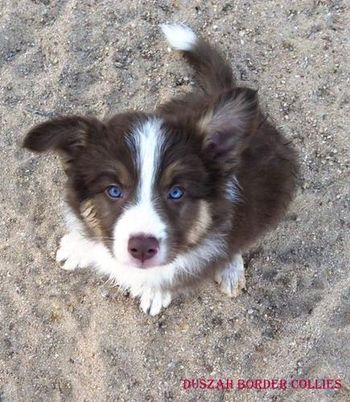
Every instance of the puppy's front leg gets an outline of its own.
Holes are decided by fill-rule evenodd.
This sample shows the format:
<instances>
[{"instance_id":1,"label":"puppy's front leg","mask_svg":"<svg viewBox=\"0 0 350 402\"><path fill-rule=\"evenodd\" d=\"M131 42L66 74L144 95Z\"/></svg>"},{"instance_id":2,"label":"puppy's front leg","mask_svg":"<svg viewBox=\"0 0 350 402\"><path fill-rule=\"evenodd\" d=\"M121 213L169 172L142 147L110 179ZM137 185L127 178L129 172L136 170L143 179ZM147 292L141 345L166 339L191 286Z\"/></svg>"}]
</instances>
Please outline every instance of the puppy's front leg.
<instances>
[{"instance_id":1,"label":"puppy's front leg","mask_svg":"<svg viewBox=\"0 0 350 402\"><path fill-rule=\"evenodd\" d=\"M56 256L56 261L60 263L63 269L68 270L72 270L91 267L98 268L99 271L109 271L109 267L113 264L113 258L107 249L102 243L85 238L79 231L74 230L62 237Z\"/></svg>"},{"instance_id":2,"label":"puppy's front leg","mask_svg":"<svg viewBox=\"0 0 350 402\"><path fill-rule=\"evenodd\" d=\"M142 293L140 299L140 306L143 311L147 314L154 316L160 313L161 309L168 307L171 302L172 298L171 293L167 290L157 289L145 288Z\"/></svg>"},{"instance_id":3,"label":"puppy's front leg","mask_svg":"<svg viewBox=\"0 0 350 402\"><path fill-rule=\"evenodd\" d=\"M246 285L245 278L244 265L243 260L241 254L235 254L230 262L223 268L217 270L215 274L215 280L220 286L221 291L226 294L230 297L237 297L240 293L242 289L245 289Z\"/></svg>"}]
</instances>

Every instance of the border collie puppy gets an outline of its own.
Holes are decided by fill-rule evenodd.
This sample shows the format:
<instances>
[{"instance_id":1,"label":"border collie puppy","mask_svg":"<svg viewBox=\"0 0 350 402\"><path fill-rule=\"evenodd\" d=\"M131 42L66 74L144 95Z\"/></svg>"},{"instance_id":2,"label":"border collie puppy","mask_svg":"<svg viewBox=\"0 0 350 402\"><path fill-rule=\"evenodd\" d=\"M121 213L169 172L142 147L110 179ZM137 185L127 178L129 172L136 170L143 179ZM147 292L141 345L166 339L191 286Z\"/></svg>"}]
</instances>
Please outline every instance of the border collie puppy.
<instances>
[{"instance_id":1,"label":"border collie puppy","mask_svg":"<svg viewBox=\"0 0 350 402\"><path fill-rule=\"evenodd\" d=\"M219 51L200 38L188 27L180 24L161 25L169 45L181 52L196 72L200 88L195 92L173 99L162 105L153 113L129 112L115 115L109 120L101 121L95 118L74 115L55 118L33 128L24 139L24 147L36 152L55 151L61 156L67 177L66 194L66 220L68 232L62 239L57 254L57 260L67 270L90 267L99 273L110 277L122 289L130 292L131 296L140 298L140 306L144 312L155 315L168 306L177 292L195 284L208 275L214 277L223 292L231 297L236 296L245 286L244 266L241 254L259 236L281 218L292 197L295 187L296 155L284 137L273 127L260 110L256 91L235 85L230 65L225 61Z\"/></svg>"}]
</instances>

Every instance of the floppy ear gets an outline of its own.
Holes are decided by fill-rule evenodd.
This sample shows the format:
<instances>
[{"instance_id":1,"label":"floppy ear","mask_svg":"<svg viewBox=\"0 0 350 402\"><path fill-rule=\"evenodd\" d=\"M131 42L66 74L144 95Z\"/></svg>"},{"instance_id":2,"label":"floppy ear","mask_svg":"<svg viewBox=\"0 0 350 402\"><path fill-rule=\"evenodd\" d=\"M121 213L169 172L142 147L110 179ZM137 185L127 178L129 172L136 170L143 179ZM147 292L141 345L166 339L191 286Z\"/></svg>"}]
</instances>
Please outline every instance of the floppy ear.
<instances>
[{"instance_id":1,"label":"floppy ear","mask_svg":"<svg viewBox=\"0 0 350 402\"><path fill-rule=\"evenodd\" d=\"M258 117L258 101L256 91L246 88L236 88L222 94L214 101L212 106L202 116L199 122L199 127L204 136L203 147L204 151L210 159L223 163L227 165L237 162L250 137L256 129Z\"/></svg>"},{"instance_id":2,"label":"floppy ear","mask_svg":"<svg viewBox=\"0 0 350 402\"><path fill-rule=\"evenodd\" d=\"M40 124L31 129L27 134L23 143L23 147L36 152L53 151L59 152L65 163L69 162L76 157L84 146L85 146L89 136L103 129L103 123L94 118L77 116L68 116L64 117L59 117Z\"/></svg>"}]
</instances>

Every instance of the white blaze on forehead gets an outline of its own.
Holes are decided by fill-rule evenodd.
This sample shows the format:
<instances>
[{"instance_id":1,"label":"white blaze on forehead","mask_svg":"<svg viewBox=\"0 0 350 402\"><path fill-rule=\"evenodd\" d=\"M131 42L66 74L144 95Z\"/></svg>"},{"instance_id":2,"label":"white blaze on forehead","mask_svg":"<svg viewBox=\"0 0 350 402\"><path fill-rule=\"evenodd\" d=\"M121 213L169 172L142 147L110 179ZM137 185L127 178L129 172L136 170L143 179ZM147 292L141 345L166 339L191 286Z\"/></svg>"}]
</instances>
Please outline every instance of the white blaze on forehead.
<instances>
[{"instance_id":1,"label":"white blaze on forehead","mask_svg":"<svg viewBox=\"0 0 350 402\"><path fill-rule=\"evenodd\" d=\"M135 132L133 134L133 141L134 139L137 155L137 168L139 175L139 183L138 192L139 202L151 201L152 197L152 190L154 186L155 177L160 163L161 150L164 140L164 135L161 127L162 123L160 119L154 119L149 120L136 128Z\"/></svg>"},{"instance_id":2,"label":"white blaze on forehead","mask_svg":"<svg viewBox=\"0 0 350 402\"><path fill-rule=\"evenodd\" d=\"M132 263L128 250L128 241L130 237L142 234L154 237L160 242L160 248L153 261L159 265L163 265L167 252L165 241L166 237L166 226L163 220L155 208L155 200L159 195L155 193L156 188L155 181L161 160L162 149L164 142L164 134L162 130L162 122L160 119L152 118L137 126L131 134L130 140L136 160L136 166L138 174L138 180L135 201L124 212L116 222L114 230L114 254L118 259L127 263Z\"/></svg>"}]
</instances>

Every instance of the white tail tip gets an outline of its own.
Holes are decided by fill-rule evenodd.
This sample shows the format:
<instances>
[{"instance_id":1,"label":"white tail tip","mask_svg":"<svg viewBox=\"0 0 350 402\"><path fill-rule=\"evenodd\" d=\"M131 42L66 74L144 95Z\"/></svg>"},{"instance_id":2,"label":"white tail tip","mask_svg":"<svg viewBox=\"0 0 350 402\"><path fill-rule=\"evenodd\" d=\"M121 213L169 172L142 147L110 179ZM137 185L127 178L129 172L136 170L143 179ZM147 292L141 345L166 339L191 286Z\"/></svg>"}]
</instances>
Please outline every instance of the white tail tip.
<instances>
[{"instance_id":1,"label":"white tail tip","mask_svg":"<svg viewBox=\"0 0 350 402\"><path fill-rule=\"evenodd\" d=\"M172 23L174 24L161 24L160 26L165 36L171 47L177 50L190 51L195 45L197 41L197 37L195 33L187 25Z\"/></svg>"}]
</instances>

